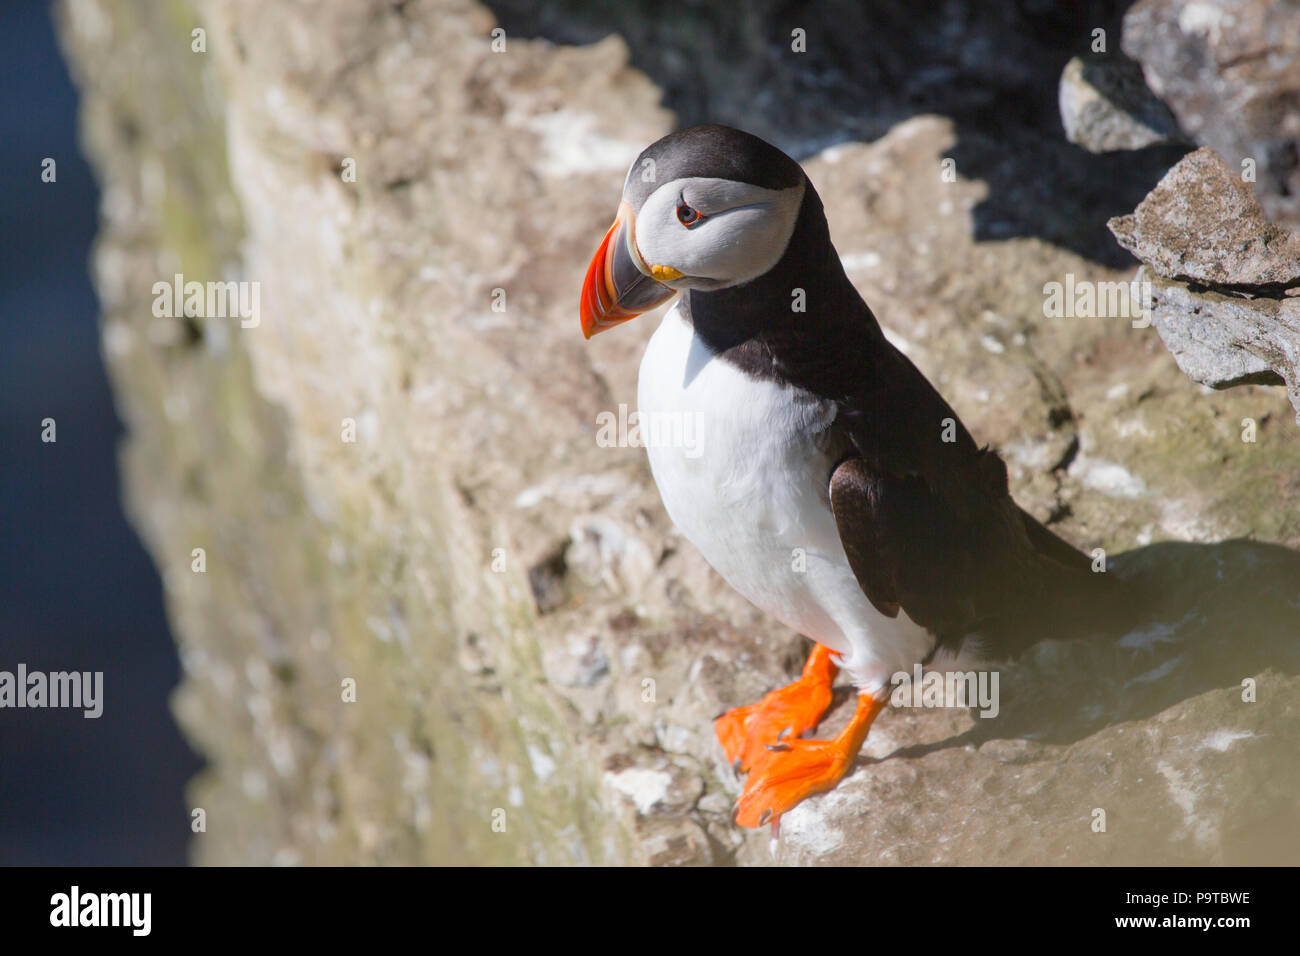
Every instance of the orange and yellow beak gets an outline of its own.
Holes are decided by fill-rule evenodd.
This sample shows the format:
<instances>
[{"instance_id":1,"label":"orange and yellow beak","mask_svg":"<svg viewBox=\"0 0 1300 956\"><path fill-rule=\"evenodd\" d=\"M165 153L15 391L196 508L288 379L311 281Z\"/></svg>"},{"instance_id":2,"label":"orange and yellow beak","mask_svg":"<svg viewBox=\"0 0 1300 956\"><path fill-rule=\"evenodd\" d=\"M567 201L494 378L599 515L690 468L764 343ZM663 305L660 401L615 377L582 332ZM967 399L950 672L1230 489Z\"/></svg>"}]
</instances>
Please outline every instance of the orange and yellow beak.
<instances>
[{"instance_id":1,"label":"orange and yellow beak","mask_svg":"<svg viewBox=\"0 0 1300 956\"><path fill-rule=\"evenodd\" d=\"M635 245L635 215L628 203L622 202L618 216L607 232L593 258L586 274L580 304L581 326L586 339L658 306L677 292L646 274L638 265L640 258ZM665 274L670 275L676 270L665 270Z\"/></svg>"}]
</instances>

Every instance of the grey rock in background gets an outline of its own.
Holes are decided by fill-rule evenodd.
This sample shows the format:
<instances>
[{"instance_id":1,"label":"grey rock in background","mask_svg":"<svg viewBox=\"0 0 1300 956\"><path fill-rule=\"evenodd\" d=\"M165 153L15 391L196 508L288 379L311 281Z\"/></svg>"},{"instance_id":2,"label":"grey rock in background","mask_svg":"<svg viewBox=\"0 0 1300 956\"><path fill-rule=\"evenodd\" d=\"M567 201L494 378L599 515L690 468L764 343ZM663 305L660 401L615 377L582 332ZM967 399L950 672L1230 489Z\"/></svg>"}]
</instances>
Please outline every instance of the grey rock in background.
<instances>
[{"instance_id":1,"label":"grey rock in background","mask_svg":"<svg viewBox=\"0 0 1300 956\"><path fill-rule=\"evenodd\" d=\"M1181 368L1191 379L1214 388L1227 388L1245 384L1288 385L1293 402L1300 413L1300 390L1297 386L1297 346L1300 342L1300 298L1274 299L1268 297L1227 295L1207 289L1193 290L1184 284L1150 277L1142 267L1135 282L1152 282L1150 295L1153 323Z\"/></svg>"},{"instance_id":2,"label":"grey rock in background","mask_svg":"<svg viewBox=\"0 0 1300 956\"><path fill-rule=\"evenodd\" d=\"M1062 72L1059 88L1059 108L1067 139L1095 153L1146 148L1153 145L1184 142L1170 110L1146 87L1140 66L1125 57L1116 55L1106 59L1073 57Z\"/></svg>"},{"instance_id":3,"label":"grey rock in background","mask_svg":"<svg viewBox=\"0 0 1300 956\"><path fill-rule=\"evenodd\" d=\"M1293 230L1300 230L1300 4L1287 0L1142 0L1124 16L1123 51L1141 64L1149 88L1169 106L1184 131L1199 144L1213 147L1235 171L1248 159L1255 165L1255 190L1268 218Z\"/></svg>"},{"instance_id":4,"label":"grey rock in background","mask_svg":"<svg viewBox=\"0 0 1300 956\"><path fill-rule=\"evenodd\" d=\"M1181 368L1191 379L1217 389L1246 384L1286 384L1300 422L1300 238L1267 221L1249 186L1231 171L1208 146L1189 155L1175 166L1131 215L1112 219L1109 224L1118 241L1146 264L1134 281L1149 284L1152 321Z\"/></svg>"}]
</instances>

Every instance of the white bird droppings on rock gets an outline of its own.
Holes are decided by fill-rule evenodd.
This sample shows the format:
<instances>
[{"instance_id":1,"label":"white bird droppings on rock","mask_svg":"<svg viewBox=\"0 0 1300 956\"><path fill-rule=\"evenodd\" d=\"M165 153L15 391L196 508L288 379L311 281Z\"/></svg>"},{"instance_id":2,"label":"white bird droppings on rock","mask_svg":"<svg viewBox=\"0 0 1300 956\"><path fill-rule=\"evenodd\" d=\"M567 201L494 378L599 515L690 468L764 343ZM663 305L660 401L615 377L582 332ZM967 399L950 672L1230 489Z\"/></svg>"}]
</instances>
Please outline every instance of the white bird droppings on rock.
<instances>
[{"instance_id":1,"label":"white bird droppings on rock","mask_svg":"<svg viewBox=\"0 0 1300 956\"><path fill-rule=\"evenodd\" d=\"M1219 752L1225 752L1237 741L1257 736L1250 732L1224 729L1213 732L1205 738L1204 747Z\"/></svg>"},{"instance_id":2,"label":"white bird droppings on rock","mask_svg":"<svg viewBox=\"0 0 1300 956\"><path fill-rule=\"evenodd\" d=\"M1148 491L1143 480L1115 462L1080 454L1071 465L1069 471L1070 475L1080 481L1085 487L1112 497L1132 499L1141 497Z\"/></svg>"},{"instance_id":3,"label":"white bird droppings on rock","mask_svg":"<svg viewBox=\"0 0 1300 956\"><path fill-rule=\"evenodd\" d=\"M640 814L648 814L656 804L663 802L667 796L672 780L672 775L665 771L632 767L616 773L605 773L605 780L616 791L633 802Z\"/></svg>"},{"instance_id":4,"label":"white bird droppings on rock","mask_svg":"<svg viewBox=\"0 0 1300 956\"><path fill-rule=\"evenodd\" d=\"M531 766L535 775L539 781L545 783L554 773L556 769L556 762L550 755L533 745L528 745L527 751Z\"/></svg>"},{"instance_id":5,"label":"white bird droppings on rock","mask_svg":"<svg viewBox=\"0 0 1300 956\"><path fill-rule=\"evenodd\" d=\"M543 151L539 165L545 174L559 178L611 169L626 169L640 152L641 146L616 140L594 132L595 118L590 114L561 109L532 119L527 123L530 129L539 134Z\"/></svg>"}]
</instances>

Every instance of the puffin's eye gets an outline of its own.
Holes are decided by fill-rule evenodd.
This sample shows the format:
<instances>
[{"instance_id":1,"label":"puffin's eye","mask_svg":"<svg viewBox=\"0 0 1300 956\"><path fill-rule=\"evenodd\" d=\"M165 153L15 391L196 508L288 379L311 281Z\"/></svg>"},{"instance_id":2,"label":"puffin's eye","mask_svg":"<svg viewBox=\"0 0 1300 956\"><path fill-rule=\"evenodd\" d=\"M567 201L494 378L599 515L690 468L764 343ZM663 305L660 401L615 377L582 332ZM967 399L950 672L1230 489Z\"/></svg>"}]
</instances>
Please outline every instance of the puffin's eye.
<instances>
[{"instance_id":1,"label":"puffin's eye","mask_svg":"<svg viewBox=\"0 0 1300 956\"><path fill-rule=\"evenodd\" d=\"M689 228L704 220L706 218L697 210L689 206L681 199L679 199L676 210L678 219L681 224Z\"/></svg>"}]
</instances>

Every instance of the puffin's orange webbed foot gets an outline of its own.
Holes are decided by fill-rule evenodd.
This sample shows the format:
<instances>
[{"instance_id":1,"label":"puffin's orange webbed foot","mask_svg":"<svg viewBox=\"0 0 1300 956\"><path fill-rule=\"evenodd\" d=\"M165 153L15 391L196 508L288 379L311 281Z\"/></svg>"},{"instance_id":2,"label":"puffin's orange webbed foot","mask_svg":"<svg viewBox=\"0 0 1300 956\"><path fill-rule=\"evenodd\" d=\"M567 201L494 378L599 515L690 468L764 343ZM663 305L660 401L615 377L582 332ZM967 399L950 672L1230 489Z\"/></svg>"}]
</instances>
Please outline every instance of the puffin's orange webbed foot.
<instances>
[{"instance_id":1,"label":"puffin's orange webbed foot","mask_svg":"<svg viewBox=\"0 0 1300 956\"><path fill-rule=\"evenodd\" d=\"M802 733L815 727L831 702L831 684L838 669L832 660L832 651L818 643L811 652L800 680L769 693L758 703L736 708L724 714L715 721L715 733L729 760L741 773L749 770L771 745L798 738Z\"/></svg>"},{"instance_id":2,"label":"puffin's orange webbed foot","mask_svg":"<svg viewBox=\"0 0 1300 956\"><path fill-rule=\"evenodd\" d=\"M771 822L775 828L783 814L811 795L831 789L845 776L865 739L871 723L887 701L886 694L878 698L863 693L859 698L857 711L847 727L832 740L791 740L767 749L755 762L737 807L735 818L737 824L747 827L759 827Z\"/></svg>"}]
</instances>

